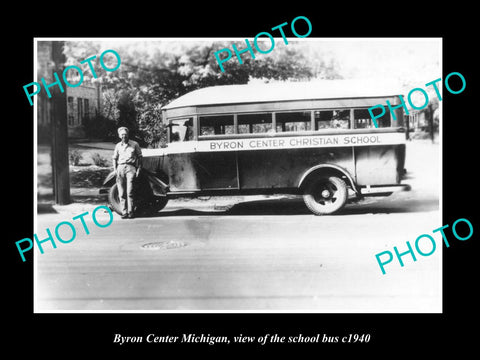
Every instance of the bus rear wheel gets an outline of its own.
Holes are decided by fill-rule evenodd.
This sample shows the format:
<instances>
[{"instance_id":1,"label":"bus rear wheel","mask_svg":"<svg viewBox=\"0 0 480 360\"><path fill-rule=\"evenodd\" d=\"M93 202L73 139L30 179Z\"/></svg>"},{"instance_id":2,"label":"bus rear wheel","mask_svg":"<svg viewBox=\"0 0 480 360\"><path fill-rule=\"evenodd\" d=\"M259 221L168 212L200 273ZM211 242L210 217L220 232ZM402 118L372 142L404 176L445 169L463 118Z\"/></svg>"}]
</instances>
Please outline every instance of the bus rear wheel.
<instances>
[{"instance_id":1,"label":"bus rear wheel","mask_svg":"<svg viewBox=\"0 0 480 360\"><path fill-rule=\"evenodd\" d=\"M348 192L346 184L342 179L335 176L324 176L315 178L308 182L304 189L303 198L305 203L309 210L316 215L327 215L332 214L342 209L346 202L348 197Z\"/></svg>"}]
</instances>

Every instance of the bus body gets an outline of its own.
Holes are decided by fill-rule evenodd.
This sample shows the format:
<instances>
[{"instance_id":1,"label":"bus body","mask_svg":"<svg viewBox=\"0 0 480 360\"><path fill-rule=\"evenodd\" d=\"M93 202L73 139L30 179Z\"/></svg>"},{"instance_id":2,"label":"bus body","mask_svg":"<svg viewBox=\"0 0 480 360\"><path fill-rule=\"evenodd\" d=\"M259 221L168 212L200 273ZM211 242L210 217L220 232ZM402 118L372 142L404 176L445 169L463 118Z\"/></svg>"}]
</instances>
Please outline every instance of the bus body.
<instances>
[{"instance_id":1,"label":"bus body","mask_svg":"<svg viewBox=\"0 0 480 360\"><path fill-rule=\"evenodd\" d=\"M353 86L347 82L334 80L315 83L284 83L280 84L215 86L197 90L180 97L162 108L163 120L168 130L167 147L160 149L144 149L144 168L162 181L157 194L169 198L177 196L264 194L286 193L303 195L306 204L313 213L320 215L336 213L345 205L349 191L359 197L369 195L387 195L394 191L409 189L401 181L404 171L406 143L403 113L398 95L394 92L387 93L378 89L368 90L364 87ZM378 120L378 129L373 126L368 108L388 100L395 112L396 121L389 110Z\"/></svg>"}]
</instances>

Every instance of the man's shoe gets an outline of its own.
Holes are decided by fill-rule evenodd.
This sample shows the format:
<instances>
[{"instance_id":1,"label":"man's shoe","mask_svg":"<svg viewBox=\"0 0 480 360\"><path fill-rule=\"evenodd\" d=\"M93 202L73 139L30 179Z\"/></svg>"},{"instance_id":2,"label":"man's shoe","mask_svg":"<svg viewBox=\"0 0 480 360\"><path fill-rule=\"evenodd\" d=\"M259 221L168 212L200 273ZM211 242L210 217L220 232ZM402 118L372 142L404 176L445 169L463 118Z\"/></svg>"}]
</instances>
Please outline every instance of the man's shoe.
<instances>
[{"instance_id":1,"label":"man's shoe","mask_svg":"<svg viewBox=\"0 0 480 360\"><path fill-rule=\"evenodd\" d=\"M129 219L133 219L135 217L133 213L129 213L128 216Z\"/></svg>"},{"instance_id":2,"label":"man's shoe","mask_svg":"<svg viewBox=\"0 0 480 360\"><path fill-rule=\"evenodd\" d=\"M126 219L128 216L128 214L122 214L121 217L122 219Z\"/></svg>"}]
</instances>

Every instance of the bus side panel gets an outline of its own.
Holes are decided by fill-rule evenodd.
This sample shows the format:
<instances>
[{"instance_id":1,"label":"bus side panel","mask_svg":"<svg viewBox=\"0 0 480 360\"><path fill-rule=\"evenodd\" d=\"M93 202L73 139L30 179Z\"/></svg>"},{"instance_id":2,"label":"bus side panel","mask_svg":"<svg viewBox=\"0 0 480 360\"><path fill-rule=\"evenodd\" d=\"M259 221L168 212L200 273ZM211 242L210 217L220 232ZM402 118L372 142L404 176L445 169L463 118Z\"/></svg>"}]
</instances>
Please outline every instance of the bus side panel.
<instances>
[{"instance_id":1,"label":"bus side panel","mask_svg":"<svg viewBox=\"0 0 480 360\"><path fill-rule=\"evenodd\" d=\"M180 191L219 190L238 189L236 154L235 152L199 152L197 153L181 153L169 154L168 165L169 163L170 185L171 192Z\"/></svg>"},{"instance_id":2,"label":"bus side panel","mask_svg":"<svg viewBox=\"0 0 480 360\"><path fill-rule=\"evenodd\" d=\"M168 183L169 179L167 175L168 173L168 165L166 159L168 157L161 155L163 156L144 156L142 163L143 168L147 169L158 177L164 182Z\"/></svg>"},{"instance_id":3,"label":"bus side panel","mask_svg":"<svg viewBox=\"0 0 480 360\"><path fill-rule=\"evenodd\" d=\"M240 181L240 189L252 189L297 188L301 178L309 169L315 166L323 164L333 164L341 167L348 171L353 178L355 173L354 168L352 147L331 148L292 149L278 150L250 151L238 152L238 161Z\"/></svg>"},{"instance_id":4,"label":"bus side panel","mask_svg":"<svg viewBox=\"0 0 480 360\"><path fill-rule=\"evenodd\" d=\"M399 168L401 164L401 152L398 151L398 146L392 145L385 146L371 146L355 147L356 171L357 183L359 186L366 185L388 185L399 184L400 180Z\"/></svg>"},{"instance_id":5,"label":"bus side panel","mask_svg":"<svg viewBox=\"0 0 480 360\"><path fill-rule=\"evenodd\" d=\"M199 186L197 174L194 164L193 153L176 153L168 155L168 162L169 184L171 191L192 191L199 190Z\"/></svg>"},{"instance_id":6,"label":"bus side panel","mask_svg":"<svg viewBox=\"0 0 480 360\"><path fill-rule=\"evenodd\" d=\"M198 181L201 189L204 190L229 190L238 189L237 164L237 159L236 152L232 151L228 152L199 152L194 155L194 164Z\"/></svg>"}]
</instances>

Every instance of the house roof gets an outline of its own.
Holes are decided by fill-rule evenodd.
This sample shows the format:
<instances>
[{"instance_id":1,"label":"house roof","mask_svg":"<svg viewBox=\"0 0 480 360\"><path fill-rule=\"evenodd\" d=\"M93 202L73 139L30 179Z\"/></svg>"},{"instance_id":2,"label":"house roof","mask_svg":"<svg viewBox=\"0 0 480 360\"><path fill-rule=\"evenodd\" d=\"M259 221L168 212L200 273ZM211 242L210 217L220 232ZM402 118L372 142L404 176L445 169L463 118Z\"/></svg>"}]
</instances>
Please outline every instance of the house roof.
<instances>
[{"instance_id":1,"label":"house roof","mask_svg":"<svg viewBox=\"0 0 480 360\"><path fill-rule=\"evenodd\" d=\"M321 80L323 81L301 82L292 82L261 84L233 85L227 85L207 87L193 91L182 96L171 102L162 108L166 110L176 108L192 106L267 102L324 99L356 98L371 97L384 97L395 96L401 94L400 87L394 84L383 82L380 84L376 84L367 80Z\"/></svg>"}]
</instances>

